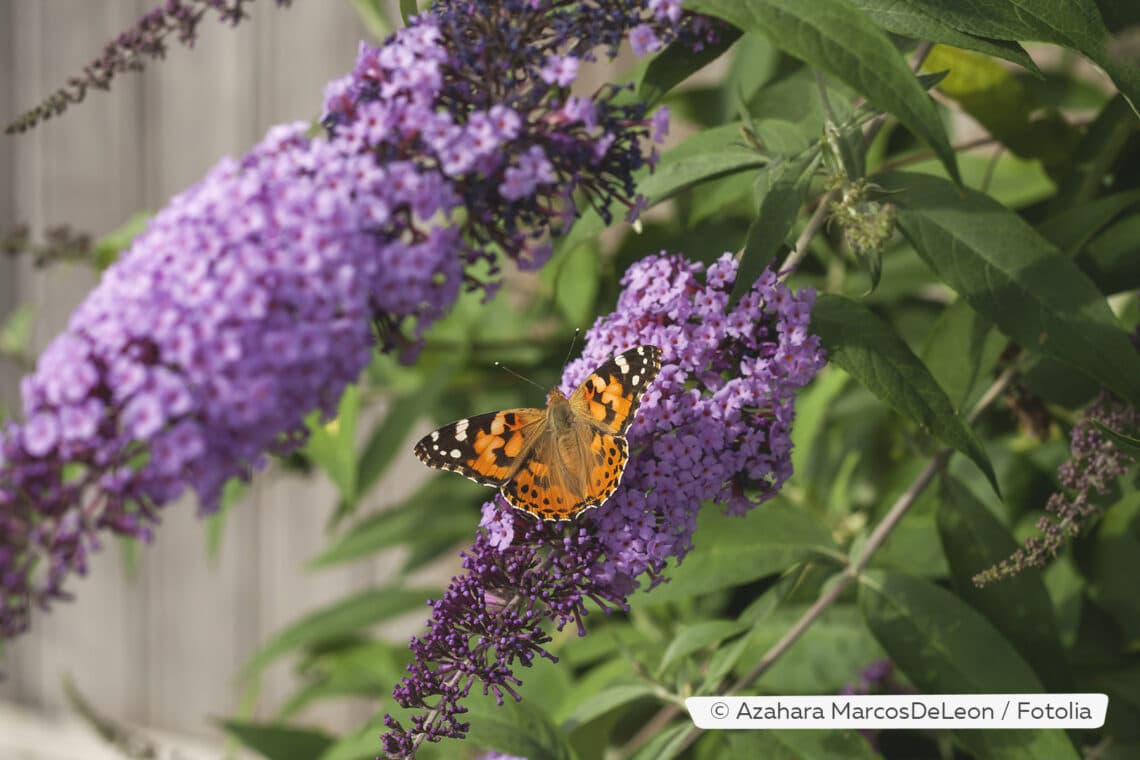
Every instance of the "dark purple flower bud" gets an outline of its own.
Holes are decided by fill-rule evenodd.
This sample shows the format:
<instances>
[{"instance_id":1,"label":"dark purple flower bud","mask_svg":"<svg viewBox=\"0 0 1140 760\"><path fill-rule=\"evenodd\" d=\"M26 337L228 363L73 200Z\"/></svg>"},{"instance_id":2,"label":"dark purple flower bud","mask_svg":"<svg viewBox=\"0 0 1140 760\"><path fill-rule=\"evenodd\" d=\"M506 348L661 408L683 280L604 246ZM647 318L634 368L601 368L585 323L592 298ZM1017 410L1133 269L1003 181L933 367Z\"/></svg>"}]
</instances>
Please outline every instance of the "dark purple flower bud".
<instances>
[{"instance_id":1,"label":"dark purple flower bud","mask_svg":"<svg viewBox=\"0 0 1140 760\"><path fill-rule=\"evenodd\" d=\"M1041 535L1029 537L1011 557L973 577L974 584L981 586L1012 576L1030 567L1042 567L1055 557L1072 538L1076 537L1093 516L1100 514L1101 507L1096 498L1106 495L1113 484L1136 463L1135 457L1118 446L1094 424L1094 420L1123 435L1136 436L1140 430L1140 409L1104 390L1086 409L1080 422L1073 427L1070 437L1070 458L1058 468L1058 479L1063 489L1051 495L1045 506L1046 513L1038 519L1036 526Z\"/></svg>"}]
</instances>

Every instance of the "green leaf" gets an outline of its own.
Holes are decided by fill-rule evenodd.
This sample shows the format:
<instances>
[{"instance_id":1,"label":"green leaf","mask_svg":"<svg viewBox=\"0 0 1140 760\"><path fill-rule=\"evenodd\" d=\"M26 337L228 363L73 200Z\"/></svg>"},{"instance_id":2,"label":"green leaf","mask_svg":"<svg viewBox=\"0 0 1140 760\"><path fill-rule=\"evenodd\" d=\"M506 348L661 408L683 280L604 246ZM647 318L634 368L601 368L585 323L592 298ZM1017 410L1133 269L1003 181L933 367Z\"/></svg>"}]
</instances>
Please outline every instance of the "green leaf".
<instances>
[{"instance_id":1,"label":"green leaf","mask_svg":"<svg viewBox=\"0 0 1140 760\"><path fill-rule=\"evenodd\" d=\"M399 0L399 4L401 19L406 27L412 18L420 13L417 0Z\"/></svg>"},{"instance_id":2,"label":"green leaf","mask_svg":"<svg viewBox=\"0 0 1140 760\"><path fill-rule=\"evenodd\" d=\"M1134 651L1140 640L1140 599L1136 592L1136 578L1140 563L1140 492L1133 491L1107 509L1096 528L1095 540L1082 569L1089 582L1088 593L1119 625L1127 646Z\"/></svg>"},{"instance_id":3,"label":"green leaf","mask_svg":"<svg viewBox=\"0 0 1140 760\"><path fill-rule=\"evenodd\" d=\"M816 443L825 432L831 405L847 386L849 376L835 367L826 366L822 369L808 386L800 391L796 399L796 414L792 426L791 438L796 444L791 453L793 469L792 483L810 487L808 465L816 449Z\"/></svg>"},{"instance_id":4,"label":"green leaf","mask_svg":"<svg viewBox=\"0 0 1140 760\"><path fill-rule=\"evenodd\" d=\"M972 581L974 575L1009 557L1019 547L1008 530L961 483L947 476L942 479L937 519L940 539L951 569L951 576L957 596L982 614L1026 659L1048 689L1058 692L1072 691L1072 680L1066 669L1066 657L1059 638L1051 602L1038 568L1027 568L1013 577L979 588Z\"/></svg>"},{"instance_id":5,"label":"green leaf","mask_svg":"<svg viewBox=\"0 0 1140 760\"><path fill-rule=\"evenodd\" d=\"M949 286L1025 348L1065 362L1135 403L1140 403L1140 358L1100 292L1067 256L1063 255L1017 215L979 192L959 189L937 177L900 173L881 176L879 182L899 208L899 224L918 252Z\"/></svg>"},{"instance_id":6,"label":"green leaf","mask_svg":"<svg viewBox=\"0 0 1140 760\"><path fill-rule=\"evenodd\" d=\"M438 397L438 392L430 395L430 401L417 394L394 398L385 410L382 421L371 433L356 465L356 494L363 495L381 478L395 456L407 442L407 433Z\"/></svg>"},{"instance_id":7,"label":"green leaf","mask_svg":"<svg viewBox=\"0 0 1140 760\"><path fill-rule=\"evenodd\" d=\"M693 728L692 722L687 721L671 724L654 736L652 740L641 748L631 760L672 760L680 751L679 745Z\"/></svg>"},{"instance_id":8,"label":"green leaf","mask_svg":"<svg viewBox=\"0 0 1140 760\"><path fill-rule=\"evenodd\" d=\"M384 40L394 29L388 15L387 4L381 0L351 0L357 15L372 37L378 40Z\"/></svg>"},{"instance_id":9,"label":"green leaf","mask_svg":"<svg viewBox=\"0 0 1140 760\"><path fill-rule=\"evenodd\" d=\"M562 722L562 730L568 733L583 725L587 724L608 713L642 698L653 696L654 690L645 683L638 684L621 684L603 689L577 705Z\"/></svg>"},{"instance_id":10,"label":"green leaf","mask_svg":"<svg viewBox=\"0 0 1140 760\"><path fill-rule=\"evenodd\" d=\"M466 742L510 755L524 757L528 760L570 760L572 754L565 736L554 725L532 700L517 702L508 695L504 695L504 702L500 707L491 696L478 695L473 692L466 704L468 711L462 718L471 724Z\"/></svg>"},{"instance_id":11,"label":"green leaf","mask_svg":"<svg viewBox=\"0 0 1140 760\"><path fill-rule=\"evenodd\" d=\"M659 54L652 58L639 77L635 79L636 98L648 106L654 105L677 85L694 73L718 58L734 44L740 36L738 32L725 29L714 43L705 45L701 50L694 51L688 42L674 42Z\"/></svg>"},{"instance_id":12,"label":"green leaf","mask_svg":"<svg viewBox=\"0 0 1140 760\"><path fill-rule=\"evenodd\" d=\"M1140 214L1133 214L1111 225L1088 243L1085 249L1076 258L1076 263L1102 291L1111 294L1140 289L1140 258L1137 254L1136 242L1140 237Z\"/></svg>"},{"instance_id":13,"label":"green leaf","mask_svg":"<svg viewBox=\"0 0 1140 760\"><path fill-rule=\"evenodd\" d=\"M438 592L425 589L368 589L311 612L270 638L243 667L241 677L247 680L256 677L269 665L285 654L297 649L333 639L358 633L369 626L417 608L427 609L426 601Z\"/></svg>"},{"instance_id":14,"label":"green leaf","mask_svg":"<svg viewBox=\"0 0 1140 760\"><path fill-rule=\"evenodd\" d=\"M905 575L871 570L860 577L859 604L871 632L910 681L922 692L961 694L1010 693L1040 693L1043 686L1015 649L978 613L945 589ZM1063 731L1058 730L960 731L955 736L977 756L993 760L1078 760L1078 755Z\"/></svg>"},{"instance_id":15,"label":"green leaf","mask_svg":"<svg viewBox=\"0 0 1140 760\"><path fill-rule=\"evenodd\" d=\"M681 190L707 180L762 166L768 161L745 143L740 136L741 123L733 123L702 131L688 139L678 147L664 154L652 174L645 175L638 187L638 191L654 204L667 199Z\"/></svg>"},{"instance_id":16,"label":"green leaf","mask_svg":"<svg viewBox=\"0 0 1140 760\"><path fill-rule=\"evenodd\" d=\"M472 504L478 494L490 492L466 479L444 474L429 479L422 487L406 500L360 520L343 532L341 538L327 547L308 564L310 568L328 567L369 556L383 549L402 544L416 545L434 541L438 536L450 540L471 532L470 526L476 514L472 509Z\"/></svg>"},{"instance_id":17,"label":"green leaf","mask_svg":"<svg viewBox=\"0 0 1140 760\"><path fill-rule=\"evenodd\" d=\"M697 693L703 695L716 694L720 692L723 687L724 679L731 673L751 642L751 636L746 634L716 650L709 659L704 681Z\"/></svg>"},{"instance_id":18,"label":"green leaf","mask_svg":"<svg viewBox=\"0 0 1140 760\"><path fill-rule=\"evenodd\" d=\"M866 628L854 604L836 604L831 607L803 634L803 638L780 658L760 679L757 687L766 693L783 694L816 694L837 693L857 679L859 670L870 662L882 659L884 654L879 644ZM808 608L806 604L789 604L778 609L769 617L755 624L749 635L749 644L740 660L738 676L751 669L802 617Z\"/></svg>"},{"instance_id":19,"label":"green leaf","mask_svg":"<svg viewBox=\"0 0 1140 760\"><path fill-rule=\"evenodd\" d=\"M904 0L851 0L854 4L876 24L887 31L920 40L927 40L981 53L1006 60L1019 65L1040 76L1040 70L1023 48L1015 42L976 36L959 31L941 20L940 16L928 13Z\"/></svg>"},{"instance_id":20,"label":"green leaf","mask_svg":"<svg viewBox=\"0 0 1140 760\"><path fill-rule=\"evenodd\" d=\"M318 757L334 744L335 738L321 731L303 729L281 724L224 720L219 722L224 730L244 746L255 751L269 760L311 760Z\"/></svg>"},{"instance_id":21,"label":"green leaf","mask_svg":"<svg viewBox=\"0 0 1140 760\"><path fill-rule=\"evenodd\" d=\"M873 760L881 757L871 746L865 738L854 731L837 729L821 730L800 730L767 729L763 730L718 732L726 736L728 750L720 756L736 758L776 758L783 760Z\"/></svg>"},{"instance_id":22,"label":"green leaf","mask_svg":"<svg viewBox=\"0 0 1140 760\"><path fill-rule=\"evenodd\" d=\"M310 437L305 449L305 454L324 470L336 486L342 499L350 505L354 505L358 496L357 485L357 467L355 446L356 428L360 407L359 388L353 384L345 389L338 407L337 416L328 422L321 422L319 411L311 414L307 420L310 430Z\"/></svg>"},{"instance_id":23,"label":"green leaf","mask_svg":"<svg viewBox=\"0 0 1140 760\"><path fill-rule=\"evenodd\" d=\"M410 654L407 647L380 641L368 641L346 645L307 659L301 668L306 683L290 695L288 700L278 709L275 718L287 722L313 703L333 698L359 696L375 699L377 694L388 693L405 673Z\"/></svg>"},{"instance_id":24,"label":"green leaf","mask_svg":"<svg viewBox=\"0 0 1140 760\"><path fill-rule=\"evenodd\" d=\"M747 173L740 173L707 183L700 192L693 194L686 222L687 228L692 229L705 220L713 219L709 224L715 224L727 214L744 217L752 215L755 205L753 199L754 177Z\"/></svg>"},{"instance_id":25,"label":"green leaf","mask_svg":"<svg viewBox=\"0 0 1140 760\"><path fill-rule=\"evenodd\" d=\"M950 47L935 46L924 61L923 68L932 71L944 71L948 74L939 86L941 92L954 100L995 138L1017 156L1040 159L1047 168L1058 172L1067 166L1079 138L1077 128L1072 126L1054 109L1049 108L1004 65L983 55Z\"/></svg>"},{"instance_id":26,"label":"green leaf","mask_svg":"<svg viewBox=\"0 0 1140 760\"><path fill-rule=\"evenodd\" d=\"M375 760L378 754L379 736L387 730L381 719L374 719L367 725L340 738L322 754L315 756L318 760ZM429 760L438 756L434 751L434 746L421 747L416 757L422 760Z\"/></svg>"},{"instance_id":27,"label":"green leaf","mask_svg":"<svg viewBox=\"0 0 1140 760\"><path fill-rule=\"evenodd\" d=\"M928 15L937 16L946 24L968 34L1005 40L1049 42L1079 51L1106 70L1120 89L1135 103L1140 102L1140 80L1136 68L1110 57L1107 48L1108 32L1094 0L1067 0L1063 2L1014 0L990 0L984 3L962 2L947 2L943 0L905 0L910 6L921 9Z\"/></svg>"},{"instance_id":28,"label":"green leaf","mask_svg":"<svg viewBox=\"0 0 1140 760\"><path fill-rule=\"evenodd\" d=\"M800 158L800 154L810 149L817 152L826 124L830 121L843 125L854 124L854 109L851 103L859 95L841 83L833 80L821 82L815 71L805 66L760 88L747 102L748 125L766 154L788 158ZM822 96L825 92L831 108L826 110Z\"/></svg>"},{"instance_id":29,"label":"green leaf","mask_svg":"<svg viewBox=\"0 0 1140 760\"><path fill-rule=\"evenodd\" d=\"M718 694L723 687L723 680L733 670L743 654L753 644L753 638L763 635L764 628L763 624L778 611L780 606L796 588L804 573L794 571L785 575L767 589L741 612L738 621L749 630L735 640L718 648L709 659L703 681L696 694Z\"/></svg>"},{"instance_id":30,"label":"green leaf","mask_svg":"<svg viewBox=\"0 0 1140 760\"><path fill-rule=\"evenodd\" d=\"M974 434L929 371L889 325L863 305L842 296L823 295L813 309L811 331L819 336L831 362L835 363L896 411L946 445L966 455L985 473L995 492L999 494L999 486L987 454Z\"/></svg>"},{"instance_id":31,"label":"green leaf","mask_svg":"<svg viewBox=\"0 0 1140 760\"><path fill-rule=\"evenodd\" d=\"M744 517L727 516L714 509L702 509L698 516L698 529L693 538L695 549L686 556L683 563L668 573L669 581L647 593L634 595L632 603L642 606L656 605L746 583L783 570L818 551L834 551L834 545L827 531L805 512L788 508L765 505L754 510Z\"/></svg>"},{"instance_id":32,"label":"green leaf","mask_svg":"<svg viewBox=\"0 0 1140 760\"><path fill-rule=\"evenodd\" d=\"M780 160L759 171L755 183L755 194L760 199L757 215L749 228L739 268L730 298L730 309L752 288L758 278L781 248L797 217L818 160L818 155L807 154L798 159Z\"/></svg>"},{"instance_id":33,"label":"green leaf","mask_svg":"<svg viewBox=\"0 0 1140 760\"><path fill-rule=\"evenodd\" d=\"M1072 48L1095 47L1103 44L1105 32L1093 0L1067 0L1063 2L1049 2L1018 0L990 0L983 7L966 2L947 2L943 0L906 0L907 4L931 16L937 16L946 24L971 34L1009 40L1025 40L1046 41ZM1094 31L1096 25L1090 17L1095 17L1100 26L1099 34Z\"/></svg>"},{"instance_id":34,"label":"green leaf","mask_svg":"<svg viewBox=\"0 0 1140 760\"><path fill-rule=\"evenodd\" d=\"M990 379L1008 340L994 328L992 323L972 309L966 301L959 299L944 310L929 332L923 351L923 360L946 393L956 411L964 412L982 384ZM964 356L972 357L970 361L961 361Z\"/></svg>"},{"instance_id":35,"label":"green leaf","mask_svg":"<svg viewBox=\"0 0 1140 760\"><path fill-rule=\"evenodd\" d=\"M122 225L96 242L94 246L94 264L98 270L103 271L118 259L119 254L127 249L138 235L145 230L152 214L144 211L135 213Z\"/></svg>"},{"instance_id":36,"label":"green leaf","mask_svg":"<svg viewBox=\"0 0 1140 760\"><path fill-rule=\"evenodd\" d=\"M1116 431L1109 427L1099 420L1092 420L1094 425L1126 454L1136 458L1140 458L1140 439Z\"/></svg>"},{"instance_id":37,"label":"green leaf","mask_svg":"<svg viewBox=\"0 0 1140 760\"><path fill-rule=\"evenodd\" d=\"M743 116L740 112L742 102L747 112L754 115L758 113L748 107L756 94L780 75L783 53L773 46L767 38L761 35L744 35L733 48L731 61L720 88L725 115L732 114ZM731 27L725 29L732 31Z\"/></svg>"},{"instance_id":38,"label":"green leaf","mask_svg":"<svg viewBox=\"0 0 1140 760\"><path fill-rule=\"evenodd\" d=\"M211 560L217 560L220 551L225 525L229 515L234 506L244 497L248 489L247 484L236 478L232 478L224 484L218 510L204 519L204 523L206 531L207 555Z\"/></svg>"},{"instance_id":39,"label":"green leaf","mask_svg":"<svg viewBox=\"0 0 1140 760\"><path fill-rule=\"evenodd\" d=\"M435 407L442 393L463 363L466 352L459 350L442 359L434 369L427 373L414 392L392 399L385 412L382 422L373 430L356 465L356 493L362 497L383 476L396 454L407 441L407 434L415 422Z\"/></svg>"},{"instance_id":40,"label":"green leaf","mask_svg":"<svg viewBox=\"0 0 1140 760\"><path fill-rule=\"evenodd\" d=\"M843 81L864 95L877 107L892 114L935 152L955 179L959 179L955 156L943 128L935 105L885 34L847 0L814 0L810 3L793 0L693 0L688 7L722 18L743 30L767 35L774 45Z\"/></svg>"},{"instance_id":41,"label":"green leaf","mask_svg":"<svg viewBox=\"0 0 1140 760\"><path fill-rule=\"evenodd\" d=\"M1140 205L1140 190L1132 190L1099 198L1045 219L1037 228L1038 232L1067 255L1072 256L1079 254L1090 240L1121 215ZM1097 282L1097 278L1078 260L1078 264Z\"/></svg>"},{"instance_id":42,"label":"green leaf","mask_svg":"<svg viewBox=\"0 0 1140 760\"><path fill-rule=\"evenodd\" d=\"M1135 112L1119 94L1107 102L1092 123L1086 127L1083 137L1074 149L1068 174L1061 179L1056 195L1049 204L1049 212L1056 214L1073 207L1090 201L1102 191L1105 179L1140 126L1137 121Z\"/></svg>"},{"instance_id":43,"label":"green leaf","mask_svg":"<svg viewBox=\"0 0 1140 760\"><path fill-rule=\"evenodd\" d=\"M35 311L30 305L20 305L9 314L0 327L0 354L20 356L27 352L30 340Z\"/></svg>"},{"instance_id":44,"label":"green leaf","mask_svg":"<svg viewBox=\"0 0 1140 760\"><path fill-rule=\"evenodd\" d=\"M555 280L555 301L569 324L581 326L589 324L596 313L595 308L599 287L599 253L594 246L579 246L562 258Z\"/></svg>"},{"instance_id":45,"label":"green leaf","mask_svg":"<svg viewBox=\"0 0 1140 760\"><path fill-rule=\"evenodd\" d=\"M1046 174L1041 161L1020 158L1009 151L1002 151L996 156L976 151L959 155L959 165L964 186L983 192L1002 204L1013 209L1023 208L1054 197L1057 184ZM948 178L944 168L935 158L915 162L909 165L908 171ZM888 195L884 200L892 200Z\"/></svg>"},{"instance_id":46,"label":"green leaf","mask_svg":"<svg viewBox=\"0 0 1140 760\"><path fill-rule=\"evenodd\" d=\"M708 620L685 626L680 629L666 649L659 666L659 672L663 672L683 658L688 658L696 652L712 645L717 644L742 630L746 624L736 620Z\"/></svg>"}]
</instances>

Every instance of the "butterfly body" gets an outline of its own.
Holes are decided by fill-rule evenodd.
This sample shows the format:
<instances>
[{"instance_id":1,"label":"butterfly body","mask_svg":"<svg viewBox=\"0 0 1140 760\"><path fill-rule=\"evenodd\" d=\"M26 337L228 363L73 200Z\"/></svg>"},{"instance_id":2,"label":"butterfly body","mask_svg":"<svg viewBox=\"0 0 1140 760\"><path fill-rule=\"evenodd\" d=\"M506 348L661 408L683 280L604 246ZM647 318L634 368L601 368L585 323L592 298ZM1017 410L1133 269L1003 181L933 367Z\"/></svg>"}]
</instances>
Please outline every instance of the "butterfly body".
<instances>
[{"instance_id":1,"label":"butterfly body","mask_svg":"<svg viewBox=\"0 0 1140 760\"><path fill-rule=\"evenodd\" d=\"M449 424L423 438L414 449L420 460L432 467L457 472L481 484L497 487L511 506L546 520L569 520L586 509L603 505L617 488L629 456L625 436L644 393L660 369L660 350L652 346L639 346L614 357L595 370L568 398L555 387L548 395L546 409L516 408L480 415Z\"/></svg>"}]
</instances>

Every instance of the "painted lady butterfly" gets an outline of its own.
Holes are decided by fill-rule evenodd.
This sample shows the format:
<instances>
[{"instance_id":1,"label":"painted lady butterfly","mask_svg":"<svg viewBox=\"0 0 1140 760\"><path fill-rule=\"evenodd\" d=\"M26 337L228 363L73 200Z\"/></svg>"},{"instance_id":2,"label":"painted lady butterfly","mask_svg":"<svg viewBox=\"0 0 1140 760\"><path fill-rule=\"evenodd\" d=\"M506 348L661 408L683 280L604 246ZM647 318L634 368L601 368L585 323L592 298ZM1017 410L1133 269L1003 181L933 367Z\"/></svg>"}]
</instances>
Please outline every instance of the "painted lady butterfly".
<instances>
[{"instance_id":1,"label":"painted lady butterfly","mask_svg":"<svg viewBox=\"0 0 1140 760\"><path fill-rule=\"evenodd\" d=\"M547 520L569 520L588 508L602 506L618 486L628 459L628 446L625 436L644 393L660 369L660 348L642 345L617 355L600 366L568 397L555 388L549 392L546 409L516 408L480 415L449 424L423 438L415 447L415 454L428 466L460 473L480 484L497 487L511 506Z\"/></svg>"}]
</instances>

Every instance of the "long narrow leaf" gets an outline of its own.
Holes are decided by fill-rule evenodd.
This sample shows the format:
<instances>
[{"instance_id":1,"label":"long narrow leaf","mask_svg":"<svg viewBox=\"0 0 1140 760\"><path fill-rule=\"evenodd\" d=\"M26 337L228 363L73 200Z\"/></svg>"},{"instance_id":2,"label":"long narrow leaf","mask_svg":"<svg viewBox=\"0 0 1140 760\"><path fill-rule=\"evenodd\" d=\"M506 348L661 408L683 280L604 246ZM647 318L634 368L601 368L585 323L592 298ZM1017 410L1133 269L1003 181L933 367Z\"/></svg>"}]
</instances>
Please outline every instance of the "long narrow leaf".
<instances>
[{"instance_id":1,"label":"long narrow leaf","mask_svg":"<svg viewBox=\"0 0 1140 760\"><path fill-rule=\"evenodd\" d=\"M841 296L825 295L818 300L813 311L812 330L819 335L831 360L895 410L944 443L969 457L985 474L996 493L999 489L993 468L982 446L930 372L889 325L861 304Z\"/></svg>"},{"instance_id":2,"label":"long narrow leaf","mask_svg":"<svg viewBox=\"0 0 1140 760\"><path fill-rule=\"evenodd\" d=\"M1104 296L1080 269L1016 214L982 193L957 188L943 179L924 175L900 173L882 176L878 182L899 208L899 224L923 259L977 311L992 320L1000 330L1026 348L1064 362L1135 403L1140 403L1140 358L1109 307Z\"/></svg>"},{"instance_id":3,"label":"long narrow leaf","mask_svg":"<svg viewBox=\"0 0 1140 760\"><path fill-rule=\"evenodd\" d=\"M863 94L878 107L893 114L935 152L954 179L960 180L955 157L933 102L885 33L847 0L693 0L689 5L695 9L724 19L745 31L764 34L778 47L839 79Z\"/></svg>"}]
</instances>

